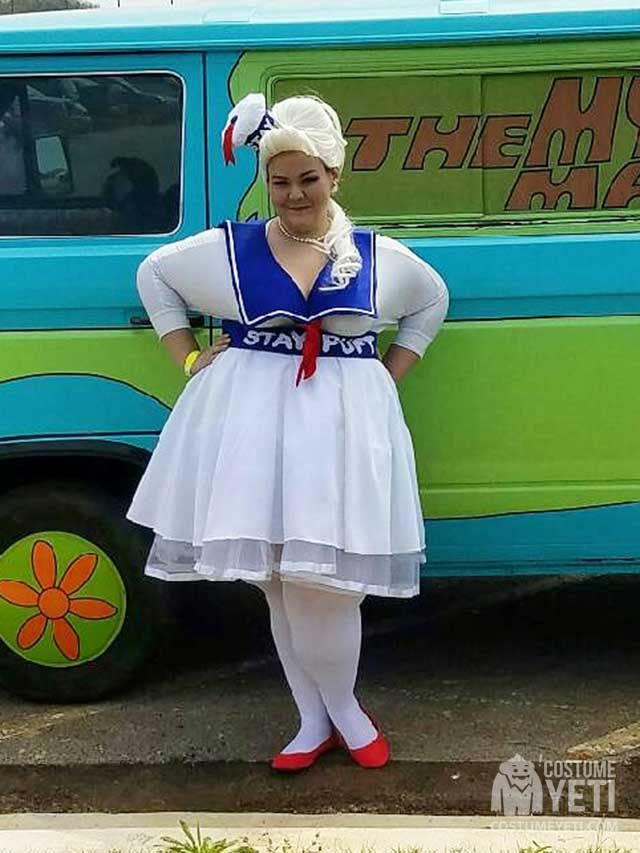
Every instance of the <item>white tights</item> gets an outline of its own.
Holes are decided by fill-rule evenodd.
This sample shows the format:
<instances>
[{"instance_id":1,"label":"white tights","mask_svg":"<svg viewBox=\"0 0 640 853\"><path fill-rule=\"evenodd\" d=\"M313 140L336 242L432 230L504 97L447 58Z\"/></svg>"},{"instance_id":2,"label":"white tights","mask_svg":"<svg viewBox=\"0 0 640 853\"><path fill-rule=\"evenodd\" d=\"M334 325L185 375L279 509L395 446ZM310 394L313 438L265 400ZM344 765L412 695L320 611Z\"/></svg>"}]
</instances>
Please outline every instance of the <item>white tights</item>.
<instances>
[{"instance_id":1,"label":"white tights","mask_svg":"<svg viewBox=\"0 0 640 853\"><path fill-rule=\"evenodd\" d=\"M286 753L312 750L330 736L332 721L343 736L348 746L355 749L370 743L376 736L376 730L356 700L354 693L361 647L361 620L360 605L365 598L365 594L346 594L306 587L294 582L282 582L279 572L274 572L269 581L247 581L264 592L269 607L271 628L275 646L300 717L299 733L282 751Z\"/></svg>"}]
</instances>

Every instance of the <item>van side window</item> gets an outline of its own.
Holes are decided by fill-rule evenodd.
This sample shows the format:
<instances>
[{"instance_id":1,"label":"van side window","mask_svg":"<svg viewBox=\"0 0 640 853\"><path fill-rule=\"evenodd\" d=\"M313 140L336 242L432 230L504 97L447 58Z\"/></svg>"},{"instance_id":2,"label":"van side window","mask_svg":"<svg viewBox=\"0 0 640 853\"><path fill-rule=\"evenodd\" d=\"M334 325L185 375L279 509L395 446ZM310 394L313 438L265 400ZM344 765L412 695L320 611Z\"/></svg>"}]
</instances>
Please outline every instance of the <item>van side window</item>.
<instances>
[{"instance_id":1,"label":"van side window","mask_svg":"<svg viewBox=\"0 0 640 853\"><path fill-rule=\"evenodd\" d=\"M75 236L171 233L177 229L180 218L183 90L180 79L171 74L124 74L0 77L0 236Z\"/></svg>"}]
</instances>

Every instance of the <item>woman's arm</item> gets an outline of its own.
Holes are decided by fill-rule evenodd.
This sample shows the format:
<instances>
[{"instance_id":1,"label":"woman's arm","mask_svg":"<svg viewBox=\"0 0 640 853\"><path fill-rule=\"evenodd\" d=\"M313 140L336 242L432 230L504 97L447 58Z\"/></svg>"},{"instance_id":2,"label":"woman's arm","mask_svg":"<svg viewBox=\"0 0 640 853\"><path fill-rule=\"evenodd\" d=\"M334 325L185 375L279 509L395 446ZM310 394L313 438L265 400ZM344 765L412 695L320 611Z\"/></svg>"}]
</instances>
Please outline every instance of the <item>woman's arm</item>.
<instances>
[{"instance_id":1,"label":"woman's arm","mask_svg":"<svg viewBox=\"0 0 640 853\"><path fill-rule=\"evenodd\" d=\"M386 254L385 273L393 283L391 316L397 318L398 328L397 334L383 358L383 363L397 383L416 362L423 357L427 348L435 338L443 323L449 307L449 293L444 281L437 271L398 241L390 238L378 238Z\"/></svg>"},{"instance_id":2,"label":"woman's arm","mask_svg":"<svg viewBox=\"0 0 640 853\"><path fill-rule=\"evenodd\" d=\"M160 340L169 353L172 359L180 366L182 366L187 355L193 351L199 349L199 346L190 330L191 329L178 329L165 335Z\"/></svg>"},{"instance_id":3,"label":"woman's arm","mask_svg":"<svg viewBox=\"0 0 640 853\"><path fill-rule=\"evenodd\" d=\"M163 337L176 330L190 331L190 325L187 313L187 302L162 269L160 250L156 251L143 260L138 268L136 282L139 295L151 322L159 338Z\"/></svg>"},{"instance_id":4,"label":"woman's arm","mask_svg":"<svg viewBox=\"0 0 640 853\"><path fill-rule=\"evenodd\" d=\"M162 248L149 255L140 265L137 274L137 288L155 331L174 362L182 368L186 356L199 347L192 333L187 313L188 306L214 315L216 294L215 281L210 274L211 268L221 267L216 258L218 248L210 239L213 235L209 232ZM228 336L223 336L211 347L204 349L191 367L191 376L211 362L216 355L228 346Z\"/></svg>"},{"instance_id":5,"label":"woman's arm","mask_svg":"<svg viewBox=\"0 0 640 853\"><path fill-rule=\"evenodd\" d=\"M186 357L192 351L200 349L190 329L177 329L162 337L161 341L174 361L182 368ZM228 347L230 343L230 337L222 334L213 345L202 350L191 367L190 374L192 376L212 362L217 355Z\"/></svg>"},{"instance_id":6,"label":"woman's arm","mask_svg":"<svg viewBox=\"0 0 640 853\"><path fill-rule=\"evenodd\" d=\"M398 383L408 371L420 358L416 353L402 346L392 343L387 350L382 360L382 362L388 370L396 383Z\"/></svg>"}]
</instances>

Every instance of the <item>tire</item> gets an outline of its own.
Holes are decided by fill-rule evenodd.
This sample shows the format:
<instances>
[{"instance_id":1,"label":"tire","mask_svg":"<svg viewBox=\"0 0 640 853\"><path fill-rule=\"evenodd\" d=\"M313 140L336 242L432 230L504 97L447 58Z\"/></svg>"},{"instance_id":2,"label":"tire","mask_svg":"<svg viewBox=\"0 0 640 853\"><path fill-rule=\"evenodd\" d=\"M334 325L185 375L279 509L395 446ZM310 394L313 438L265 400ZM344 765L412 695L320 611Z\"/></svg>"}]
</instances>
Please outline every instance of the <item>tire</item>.
<instances>
[{"instance_id":1,"label":"tire","mask_svg":"<svg viewBox=\"0 0 640 853\"><path fill-rule=\"evenodd\" d=\"M137 676L157 645L163 624L158 584L142 574L152 534L125 519L126 503L108 492L78 480L32 482L14 489L0 498L0 685L11 693L32 700L59 703L94 701L120 690Z\"/></svg>"}]
</instances>

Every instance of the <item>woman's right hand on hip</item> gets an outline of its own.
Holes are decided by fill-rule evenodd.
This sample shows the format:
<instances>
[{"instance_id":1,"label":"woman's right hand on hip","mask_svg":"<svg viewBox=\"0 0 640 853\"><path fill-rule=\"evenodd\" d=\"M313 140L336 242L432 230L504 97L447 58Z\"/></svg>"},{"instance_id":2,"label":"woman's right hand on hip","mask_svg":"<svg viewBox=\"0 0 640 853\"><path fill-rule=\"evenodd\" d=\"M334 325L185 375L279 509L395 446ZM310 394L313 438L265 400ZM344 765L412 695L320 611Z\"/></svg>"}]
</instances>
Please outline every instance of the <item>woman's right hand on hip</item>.
<instances>
[{"instance_id":1,"label":"woman's right hand on hip","mask_svg":"<svg viewBox=\"0 0 640 853\"><path fill-rule=\"evenodd\" d=\"M195 361L191 369L191 376L193 376L202 369L207 366L222 352L227 349L230 343L230 335L222 335L213 345L202 350Z\"/></svg>"}]
</instances>

